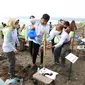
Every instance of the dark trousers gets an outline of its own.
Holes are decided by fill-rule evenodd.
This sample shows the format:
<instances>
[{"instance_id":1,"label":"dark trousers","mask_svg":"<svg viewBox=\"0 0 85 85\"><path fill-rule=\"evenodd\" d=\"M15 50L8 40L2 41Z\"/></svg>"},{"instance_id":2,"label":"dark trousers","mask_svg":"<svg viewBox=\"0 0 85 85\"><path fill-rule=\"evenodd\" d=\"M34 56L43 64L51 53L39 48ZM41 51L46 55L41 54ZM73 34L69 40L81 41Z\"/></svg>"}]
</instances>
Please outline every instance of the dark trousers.
<instances>
[{"instance_id":1,"label":"dark trousers","mask_svg":"<svg viewBox=\"0 0 85 85\"><path fill-rule=\"evenodd\" d=\"M15 46L17 50L17 43L15 43Z\"/></svg>"},{"instance_id":2,"label":"dark trousers","mask_svg":"<svg viewBox=\"0 0 85 85\"><path fill-rule=\"evenodd\" d=\"M55 43L54 42L54 38L50 41L52 41L52 45L53 47ZM54 48L52 48L52 53L54 53Z\"/></svg>"},{"instance_id":3,"label":"dark trousers","mask_svg":"<svg viewBox=\"0 0 85 85\"><path fill-rule=\"evenodd\" d=\"M15 63L16 57L15 59L15 54L12 50L12 52L9 52L5 53L6 56L9 62L9 71L11 76L14 76L15 67Z\"/></svg>"},{"instance_id":4,"label":"dark trousers","mask_svg":"<svg viewBox=\"0 0 85 85\"><path fill-rule=\"evenodd\" d=\"M68 43L64 44L63 45L59 47L54 49L54 62L58 62L59 64L59 59L61 56L61 63L64 64L65 64L65 57L68 53L70 48L70 44Z\"/></svg>"},{"instance_id":5,"label":"dark trousers","mask_svg":"<svg viewBox=\"0 0 85 85\"><path fill-rule=\"evenodd\" d=\"M29 49L30 55L32 58L33 48L33 41L29 41Z\"/></svg>"},{"instance_id":6,"label":"dark trousers","mask_svg":"<svg viewBox=\"0 0 85 85\"><path fill-rule=\"evenodd\" d=\"M36 60L39 50L40 45L33 42L34 41L29 41L29 50L30 54L32 57L32 63L35 64L36 64Z\"/></svg>"}]
</instances>

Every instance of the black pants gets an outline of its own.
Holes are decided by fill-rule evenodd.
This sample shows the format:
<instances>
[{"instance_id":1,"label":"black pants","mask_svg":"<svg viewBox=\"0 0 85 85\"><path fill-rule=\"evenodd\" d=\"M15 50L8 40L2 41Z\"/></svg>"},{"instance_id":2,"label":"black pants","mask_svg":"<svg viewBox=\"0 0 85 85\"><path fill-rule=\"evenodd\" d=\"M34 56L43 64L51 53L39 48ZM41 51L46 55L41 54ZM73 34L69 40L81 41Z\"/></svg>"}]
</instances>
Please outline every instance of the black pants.
<instances>
[{"instance_id":1,"label":"black pants","mask_svg":"<svg viewBox=\"0 0 85 85\"><path fill-rule=\"evenodd\" d=\"M33 48L33 41L29 41L29 49L30 55L32 58Z\"/></svg>"},{"instance_id":2,"label":"black pants","mask_svg":"<svg viewBox=\"0 0 85 85\"><path fill-rule=\"evenodd\" d=\"M9 62L9 72L11 76L14 76L15 67L15 63L16 57L15 59L15 54L12 50L12 52L9 52L5 53L6 56Z\"/></svg>"},{"instance_id":3,"label":"black pants","mask_svg":"<svg viewBox=\"0 0 85 85\"><path fill-rule=\"evenodd\" d=\"M35 64L36 64L36 60L39 50L40 45L33 42L34 41L29 41L29 48L30 54L32 57L32 63Z\"/></svg>"},{"instance_id":4,"label":"black pants","mask_svg":"<svg viewBox=\"0 0 85 85\"><path fill-rule=\"evenodd\" d=\"M54 38L50 41L52 41L52 45L53 47L55 43L54 42ZM52 53L54 53L54 48L52 48Z\"/></svg>"}]
</instances>

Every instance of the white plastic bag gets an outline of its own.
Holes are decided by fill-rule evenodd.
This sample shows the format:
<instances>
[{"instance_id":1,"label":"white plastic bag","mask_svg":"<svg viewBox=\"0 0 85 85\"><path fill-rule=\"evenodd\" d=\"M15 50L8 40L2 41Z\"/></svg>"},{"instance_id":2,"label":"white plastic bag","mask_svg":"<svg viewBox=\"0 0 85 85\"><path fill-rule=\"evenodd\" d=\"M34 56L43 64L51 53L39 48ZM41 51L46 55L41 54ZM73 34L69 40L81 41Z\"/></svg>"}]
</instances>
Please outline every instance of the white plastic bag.
<instances>
[{"instance_id":1,"label":"white plastic bag","mask_svg":"<svg viewBox=\"0 0 85 85\"><path fill-rule=\"evenodd\" d=\"M8 79L5 81L6 85L18 85L17 81L14 79Z\"/></svg>"}]
</instances>

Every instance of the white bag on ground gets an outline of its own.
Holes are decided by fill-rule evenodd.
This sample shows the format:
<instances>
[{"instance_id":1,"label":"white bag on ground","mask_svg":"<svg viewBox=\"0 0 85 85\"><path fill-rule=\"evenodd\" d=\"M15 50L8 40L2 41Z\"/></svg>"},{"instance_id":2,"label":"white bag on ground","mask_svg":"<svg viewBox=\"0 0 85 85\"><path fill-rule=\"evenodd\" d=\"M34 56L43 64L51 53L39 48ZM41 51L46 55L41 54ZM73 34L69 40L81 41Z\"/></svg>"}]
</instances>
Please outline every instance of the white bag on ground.
<instances>
[{"instance_id":1,"label":"white bag on ground","mask_svg":"<svg viewBox=\"0 0 85 85\"><path fill-rule=\"evenodd\" d=\"M6 85L18 85L17 81L14 79L8 79L5 81Z\"/></svg>"},{"instance_id":2,"label":"white bag on ground","mask_svg":"<svg viewBox=\"0 0 85 85\"><path fill-rule=\"evenodd\" d=\"M1 78L0 81L0 85L8 85L6 84L5 83Z\"/></svg>"}]
</instances>

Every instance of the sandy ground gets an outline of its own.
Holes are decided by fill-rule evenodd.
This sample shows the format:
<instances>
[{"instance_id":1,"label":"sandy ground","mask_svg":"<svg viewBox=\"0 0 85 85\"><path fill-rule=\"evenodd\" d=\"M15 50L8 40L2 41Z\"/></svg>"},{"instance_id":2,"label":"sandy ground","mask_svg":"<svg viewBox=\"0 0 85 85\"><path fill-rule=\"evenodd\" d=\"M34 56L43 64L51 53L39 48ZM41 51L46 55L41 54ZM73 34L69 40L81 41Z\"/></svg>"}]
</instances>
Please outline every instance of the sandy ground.
<instances>
[{"instance_id":1,"label":"sandy ground","mask_svg":"<svg viewBox=\"0 0 85 85\"><path fill-rule=\"evenodd\" d=\"M67 59L66 62L66 68L64 68L64 69L59 66L55 65L52 65L53 61L53 56L51 50L49 50L45 53L47 54L44 60L45 60L46 67L54 71L59 73L60 74L56 77L55 84L56 85L85 85L85 55L84 57L85 53L83 52L78 52L77 54L76 50L77 52L76 47L77 45L75 44L77 44L75 40L74 54L77 55L78 55L79 59L78 58L77 62L72 65L73 66L71 76L71 80L68 81L68 76L70 63ZM25 76L25 78L24 85L34 85L32 80L30 79L32 78L31 74L32 72L31 68L26 67L29 65L27 64L31 64L31 57L29 56L29 52L27 51L23 52L20 52L20 53L16 55L17 60L16 61L16 73L20 72L24 67L25 69L24 73L21 74ZM3 57L4 55L1 57L0 58L0 77L4 80L6 80L8 77L8 64L10 63L8 63L6 58ZM3 41L0 37L0 54L2 54L2 43ZM82 28L81 30L77 30L76 34L78 35L82 35ZM41 58L37 57L37 62L39 66L40 59ZM30 77L31 75L31 78Z\"/></svg>"}]
</instances>

